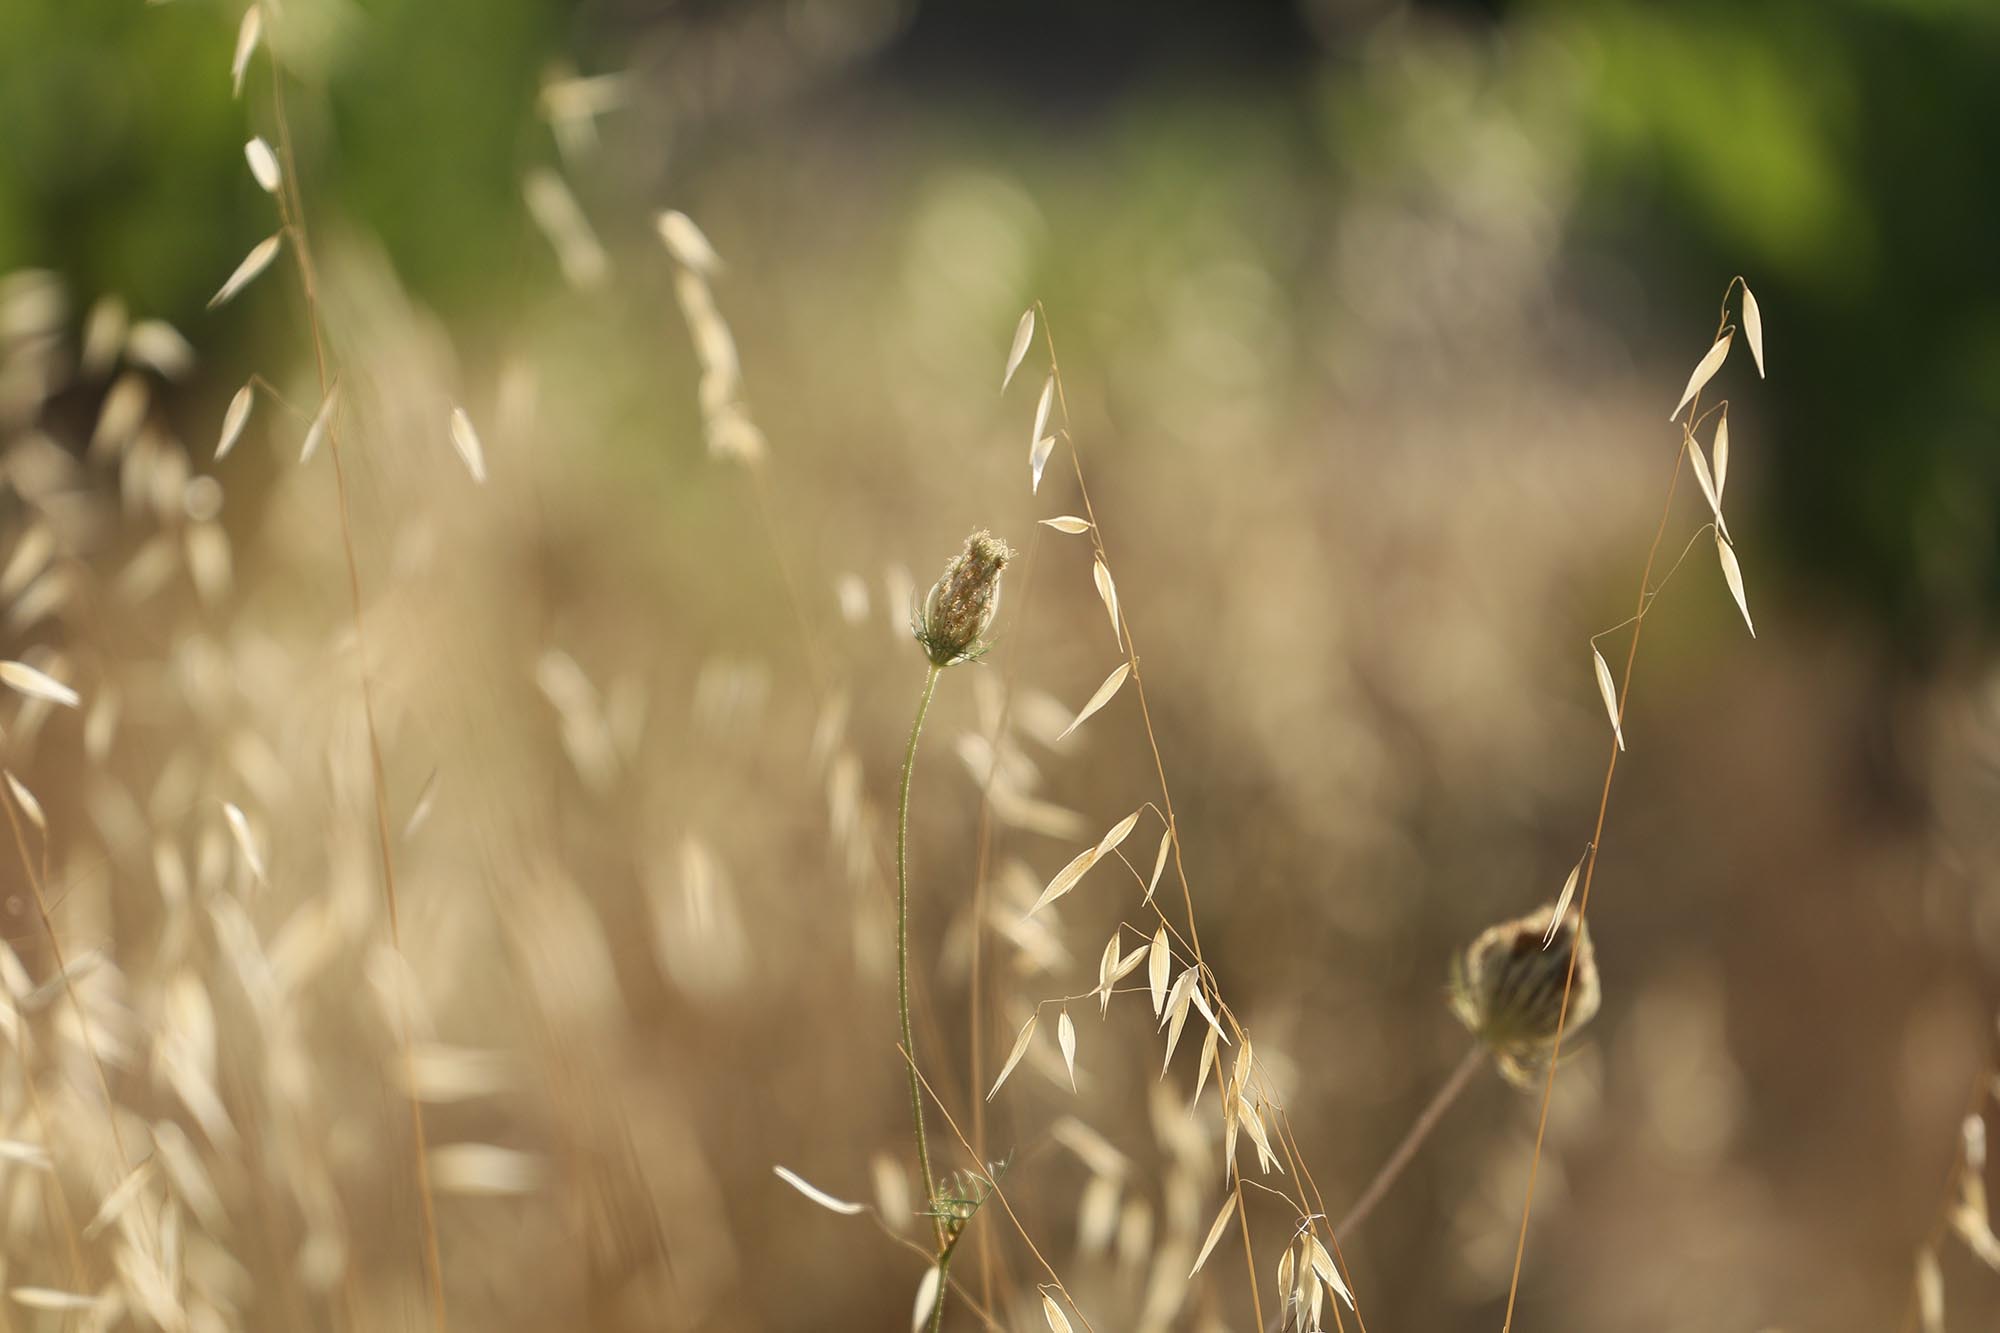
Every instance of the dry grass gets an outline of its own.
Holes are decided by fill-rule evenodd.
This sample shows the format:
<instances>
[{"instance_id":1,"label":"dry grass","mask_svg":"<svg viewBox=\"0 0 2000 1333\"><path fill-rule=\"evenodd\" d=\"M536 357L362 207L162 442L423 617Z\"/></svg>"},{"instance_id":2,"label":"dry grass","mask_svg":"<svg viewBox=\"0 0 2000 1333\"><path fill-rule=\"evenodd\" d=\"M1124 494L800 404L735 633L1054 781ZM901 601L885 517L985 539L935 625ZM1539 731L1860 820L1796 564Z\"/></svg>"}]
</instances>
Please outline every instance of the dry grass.
<instances>
[{"instance_id":1,"label":"dry grass","mask_svg":"<svg viewBox=\"0 0 2000 1333\"><path fill-rule=\"evenodd\" d=\"M307 209L311 143L287 121L294 85L253 7L230 76L245 98L246 163L279 227L216 292L222 315L287 280L297 341L222 405L191 450L177 434L197 351L110 296L75 318L50 274L0 279L0 465L5 465L4 802L12 851L0 1069L0 1329L876 1327L1380 1330L1434 1319L1447 1286L1502 1327L1554 1279L1597 1271L1564 1210L1587 1208L1590 1169L1714 1165L1744 1077L1717 1035L1710 974L1652 971L1614 926L1600 988L1586 925L1601 854L1629 879L1692 820L1657 781L1617 812L1613 777L1628 757L1679 756L1634 696L1640 634L1668 587L1749 621L1755 537L1732 531L1727 402L1703 405L1764 365L1756 300L1740 280L1663 436L1617 456L1566 449L1531 424L1556 404L1623 423L1622 408L1553 395L1504 441L1428 463L1332 444L1330 463L1256 453L1264 424L1197 403L1238 453L1107 450L1109 393L1066 378L1042 307L965 315L976 351L961 372L943 335L874 386L892 414L979 441L941 461L814 456L821 352L764 379L738 346L731 302L775 299L684 211L654 220L662 250L619 254L561 176L529 172L523 198L577 296L471 372L366 244ZM1907 1322L1936 1328L1948 1235L1988 1262L1982 1073ZM629 375L679 410L704 444L665 465L692 503L611 449ZM1642 535L1649 472L1674 453L1634 612L1608 629L1564 635L1611 598L1583 588L1590 556ZM912 569L972 526L1019 545L996 620L990 582L941 585L911 639ZM615 263L657 299L652 340L591 366ZM1480 881L1432 916L1382 884ZM1577 1055L1573 1034L1606 996L1645 989ZM1568 775L1585 744L1605 747L1602 787ZM1429 799L1483 813L1411 831ZM970 187L943 214L1013 205ZM1556 772L1516 802L1486 788Z\"/></svg>"}]
</instances>

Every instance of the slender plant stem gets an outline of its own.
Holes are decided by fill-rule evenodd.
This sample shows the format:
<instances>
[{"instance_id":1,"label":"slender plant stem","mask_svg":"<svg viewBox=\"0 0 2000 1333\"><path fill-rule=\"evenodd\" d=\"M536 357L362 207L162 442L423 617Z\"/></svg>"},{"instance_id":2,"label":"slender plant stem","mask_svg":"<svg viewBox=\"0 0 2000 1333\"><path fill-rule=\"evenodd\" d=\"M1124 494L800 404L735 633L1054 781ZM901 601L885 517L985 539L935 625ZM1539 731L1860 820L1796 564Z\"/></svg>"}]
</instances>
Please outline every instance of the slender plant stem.
<instances>
[{"instance_id":1,"label":"slender plant stem","mask_svg":"<svg viewBox=\"0 0 2000 1333\"><path fill-rule=\"evenodd\" d=\"M405 960L401 939L395 869L387 802L385 769L370 676L363 594L351 518L347 476L341 444L340 413L336 406L328 421L327 446L334 475L338 526L346 570L365 731L368 743L376 831L391 946ZM286 105L282 72L272 69L273 114L279 137L282 187L277 197L281 220L292 240L323 402L338 381L332 370L319 308L317 270L312 253ZM399 1041L406 1080L413 1146L413 1168L420 1213L423 1270L429 1295L433 1330L442 1333L448 1328L439 1230L429 1168L426 1128L422 1105L416 1091L414 1048L407 1006L398 1005Z\"/></svg>"},{"instance_id":2,"label":"slender plant stem","mask_svg":"<svg viewBox=\"0 0 2000 1333\"><path fill-rule=\"evenodd\" d=\"M1486 1061L1486 1048L1476 1042L1468 1050L1455 1069L1418 1116L1402 1140L1358 1199L1334 1228L1335 1236L1347 1238L1365 1220L1394 1183L1450 1107Z\"/></svg>"},{"instance_id":3,"label":"slender plant stem","mask_svg":"<svg viewBox=\"0 0 2000 1333\"><path fill-rule=\"evenodd\" d=\"M930 1323L931 1333L941 1333L946 1293L949 1283L949 1270L954 1247L943 1254L939 1261L940 1268L938 1295L933 1307Z\"/></svg>"},{"instance_id":4,"label":"slender plant stem","mask_svg":"<svg viewBox=\"0 0 2000 1333\"><path fill-rule=\"evenodd\" d=\"M903 1050L910 1052L909 1081L917 1151L926 1207L933 1207L936 1193L924 1125L922 1087L915 1067L909 992L909 917L908 831L911 785L919 738L942 668L929 665L911 729L902 767L897 828L898 936L897 940L898 1006ZM946 1242L942 1217L935 1220L940 1247ZM941 1285L939 1301L942 1306L943 1289Z\"/></svg>"},{"instance_id":5,"label":"slender plant stem","mask_svg":"<svg viewBox=\"0 0 2000 1333\"><path fill-rule=\"evenodd\" d=\"M1579 951L1572 949L1543 1087L1502 1332L1511 1333L1534 1195L1552 1097L1553 1082L1565 1035ZM1692 427L1683 426L1683 443L1675 450L1675 462L1656 532L1643 567L1624 669L1618 693L1616 715L1620 722L1625 718L1641 635L1655 592L1651 578L1670 520ZM1584 927L1621 745L1616 737L1610 745L1595 824L1586 855L1576 914L1579 933ZM1698 419L1701 401L1697 392L1688 409L1688 422ZM1716 337L1726 325L1726 309Z\"/></svg>"}]
</instances>

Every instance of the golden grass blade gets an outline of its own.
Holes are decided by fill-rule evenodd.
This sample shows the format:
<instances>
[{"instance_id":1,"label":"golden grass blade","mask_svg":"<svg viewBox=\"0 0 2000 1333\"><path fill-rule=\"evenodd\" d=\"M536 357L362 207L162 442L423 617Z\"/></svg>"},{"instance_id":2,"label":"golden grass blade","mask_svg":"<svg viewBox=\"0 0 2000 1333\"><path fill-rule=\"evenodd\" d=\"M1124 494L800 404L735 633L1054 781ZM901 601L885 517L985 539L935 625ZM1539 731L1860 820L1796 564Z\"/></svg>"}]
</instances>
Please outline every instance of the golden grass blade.
<instances>
[{"instance_id":1,"label":"golden grass blade","mask_svg":"<svg viewBox=\"0 0 2000 1333\"><path fill-rule=\"evenodd\" d=\"M811 1201L837 1214L854 1215L865 1211L865 1205L839 1199L817 1188L792 1171L780 1165L774 1165L773 1170L775 1175Z\"/></svg>"},{"instance_id":2,"label":"golden grass blade","mask_svg":"<svg viewBox=\"0 0 2000 1333\"><path fill-rule=\"evenodd\" d=\"M457 1104L501 1094L518 1084L513 1059L505 1052L427 1042L412 1045L407 1081L409 1091L428 1104Z\"/></svg>"},{"instance_id":3,"label":"golden grass blade","mask_svg":"<svg viewBox=\"0 0 2000 1333\"><path fill-rule=\"evenodd\" d=\"M1101 858L1115 849L1129 836L1143 811L1139 810L1132 813L1109 829L1095 849L1096 855Z\"/></svg>"},{"instance_id":4,"label":"golden grass blade","mask_svg":"<svg viewBox=\"0 0 2000 1333\"><path fill-rule=\"evenodd\" d=\"M939 1297L942 1279L942 1268L934 1265L927 1270L916 1291L911 1321L912 1333L919 1333L927 1322Z\"/></svg>"},{"instance_id":5,"label":"golden grass blade","mask_svg":"<svg viewBox=\"0 0 2000 1333\"><path fill-rule=\"evenodd\" d=\"M15 801L29 820L41 833L46 834L48 830L45 813L36 797L9 769L4 774L5 782Z\"/></svg>"},{"instance_id":6,"label":"golden grass blade","mask_svg":"<svg viewBox=\"0 0 2000 1333\"><path fill-rule=\"evenodd\" d=\"M1061 516L1056 518L1040 520L1041 524L1066 534L1075 535L1088 531L1091 525L1086 519L1073 516Z\"/></svg>"},{"instance_id":7,"label":"golden grass blade","mask_svg":"<svg viewBox=\"0 0 2000 1333\"><path fill-rule=\"evenodd\" d=\"M1144 897L1144 901L1150 902L1161 878L1171 845L1172 834L1170 830L1163 832L1153 868Z\"/></svg>"},{"instance_id":8,"label":"golden grass blade","mask_svg":"<svg viewBox=\"0 0 2000 1333\"><path fill-rule=\"evenodd\" d=\"M1311 1269L1321 1282L1334 1291L1348 1306L1350 1310L1354 1310L1354 1299L1331 1256L1315 1235L1309 1232L1306 1238L1310 1257Z\"/></svg>"},{"instance_id":9,"label":"golden grass blade","mask_svg":"<svg viewBox=\"0 0 2000 1333\"><path fill-rule=\"evenodd\" d=\"M1018 1064L1029 1048L1039 1016L1037 1011L1030 1016L1020 1031L1013 1046L996 1079L986 1096L986 1100L990 1102Z\"/></svg>"},{"instance_id":10,"label":"golden grass blade","mask_svg":"<svg viewBox=\"0 0 2000 1333\"><path fill-rule=\"evenodd\" d=\"M1544 936L1543 945L1544 951L1550 946L1567 911L1578 885L1584 861L1581 857L1569 874L1561 891Z\"/></svg>"},{"instance_id":11,"label":"golden grass blade","mask_svg":"<svg viewBox=\"0 0 2000 1333\"><path fill-rule=\"evenodd\" d=\"M82 1236L87 1240L100 1234L120 1217L130 1206L150 1179L153 1162L149 1159L132 1170L108 1195L92 1219L82 1230Z\"/></svg>"},{"instance_id":12,"label":"golden grass blade","mask_svg":"<svg viewBox=\"0 0 2000 1333\"><path fill-rule=\"evenodd\" d=\"M1058 1043L1072 1086L1072 1092L1076 1091L1075 1057L1077 1040L1074 1025L1066 1007L1059 1012L1058 1031Z\"/></svg>"},{"instance_id":13,"label":"golden grass blade","mask_svg":"<svg viewBox=\"0 0 2000 1333\"><path fill-rule=\"evenodd\" d=\"M413 836L429 818L436 799L440 773L434 768L427 778L402 829L402 838L406 840Z\"/></svg>"},{"instance_id":14,"label":"golden grass blade","mask_svg":"<svg viewBox=\"0 0 2000 1333\"><path fill-rule=\"evenodd\" d=\"M1126 954L1119 962L1111 977L1114 984L1128 976L1149 958L1151 951L1150 943L1142 943Z\"/></svg>"},{"instance_id":15,"label":"golden grass blade","mask_svg":"<svg viewBox=\"0 0 2000 1333\"><path fill-rule=\"evenodd\" d=\"M459 1143L439 1147L431 1151L429 1160L433 1186L441 1192L480 1196L520 1195L535 1192L542 1184L546 1173L540 1159L519 1151L483 1143Z\"/></svg>"},{"instance_id":16,"label":"golden grass blade","mask_svg":"<svg viewBox=\"0 0 2000 1333\"><path fill-rule=\"evenodd\" d=\"M46 1288L22 1286L10 1289L9 1296L17 1303L27 1308L51 1311L73 1311L93 1308L97 1303L97 1297Z\"/></svg>"},{"instance_id":17,"label":"golden grass blade","mask_svg":"<svg viewBox=\"0 0 2000 1333\"><path fill-rule=\"evenodd\" d=\"M1690 432L1686 438L1685 446L1697 484L1710 508L1715 521L1722 532L1727 536L1727 525L1721 514L1719 490L1712 479L1708 465L1697 440Z\"/></svg>"},{"instance_id":18,"label":"golden grass blade","mask_svg":"<svg viewBox=\"0 0 2000 1333\"><path fill-rule=\"evenodd\" d=\"M1045 1318L1051 1333L1073 1333L1070 1322L1050 1295L1045 1290L1042 1295Z\"/></svg>"},{"instance_id":19,"label":"golden grass blade","mask_svg":"<svg viewBox=\"0 0 2000 1333\"><path fill-rule=\"evenodd\" d=\"M233 803L224 801L223 806L224 814L237 845L246 863L259 883L266 882L266 873L263 859L256 846L246 817L241 809Z\"/></svg>"},{"instance_id":20,"label":"golden grass blade","mask_svg":"<svg viewBox=\"0 0 2000 1333\"><path fill-rule=\"evenodd\" d=\"M1288 1244L1280 1259L1277 1272L1277 1286L1284 1314L1283 1327L1289 1329L1295 1321L1296 1285L1294 1271L1294 1251Z\"/></svg>"},{"instance_id":21,"label":"golden grass blade","mask_svg":"<svg viewBox=\"0 0 2000 1333\"><path fill-rule=\"evenodd\" d=\"M214 1231L224 1227L226 1214L208 1171L185 1132L173 1121L162 1121L153 1125L152 1134L160 1161L176 1195L204 1225Z\"/></svg>"},{"instance_id":22,"label":"golden grass blade","mask_svg":"<svg viewBox=\"0 0 2000 1333\"><path fill-rule=\"evenodd\" d=\"M690 269L706 277L715 275L722 266L720 258L705 234L689 216L679 210L667 210L656 217L656 228L662 240L675 260Z\"/></svg>"},{"instance_id":23,"label":"golden grass blade","mask_svg":"<svg viewBox=\"0 0 2000 1333\"><path fill-rule=\"evenodd\" d=\"M1945 1333L1943 1280L1941 1270L1934 1250L1927 1246L1919 1252L1917 1263L1916 1285L1922 1333Z\"/></svg>"},{"instance_id":24,"label":"golden grass blade","mask_svg":"<svg viewBox=\"0 0 2000 1333\"><path fill-rule=\"evenodd\" d=\"M1236 1169L1235 1159L1237 1142L1240 1127L1237 1109L1239 1101L1229 1095L1228 1087L1224 1086L1220 1090L1222 1094L1222 1105L1221 1110L1225 1143L1225 1181L1234 1176Z\"/></svg>"},{"instance_id":25,"label":"golden grass blade","mask_svg":"<svg viewBox=\"0 0 2000 1333\"><path fill-rule=\"evenodd\" d=\"M1035 318L1032 306L1022 314L1015 331L1003 374L1002 391L1006 389L1027 351L1033 337Z\"/></svg>"},{"instance_id":26,"label":"golden grass blade","mask_svg":"<svg viewBox=\"0 0 2000 1333\"><path fill-rule=\"evenodd\" d=\"M271 264L278 253L282 240L282 234L274 234L255 245L207 304L207 308L214 309L232 299Z\"/></svg>"},{"instance_id":27,"label":"golden grass blade","mask_svg":"<svg viewBox=\"0 0 2000 1333\"><path fill-rule=\"evenodd\" d=\"M260 42L262 31L261 7L253 3L245 12L240 23L231 65L232 96L240 96L249 62Z\"/></svg>"},{"instance_id":28,"label":"golden grass blade","mask_svg":"<svg viewBox=\"0 0 2000 1333\"><path fill-rule=\"evenodd\" d=\"M18 1140L0 1140L0 1161L6 1161L44 1171L52 1170L53 1166L46 1149L39 1144Z\"/></svg>"},{"instance_id":29,"label":"golden grass blade","mask_svg":"<svg viewBox=\"0 0 2000 1333\"><path fill-rule=\"evenodd\" d=\"M1184 970L1176 980L1166 1002L1169 1026L1161 1077L1164 1078L1184 1027L1191 1007L1194 984L1197 978L1196 970L1191 967Z\"/></svg>"},{"instance_id":30,"label":"golden grass blade","mask_svg":"<svg viewBox=\"0 0 2000 1333\"><path fill-rule=\"evenodd\" d=\"M1163 1016L1168 992L1168 980L1172 961L1169 939L1163 923L1151 942L1148 955L1149 988L1155 1018Z\"/></svg>"},{"instance_id":31,"label":"golden grass blade","mask_svg":"<svg viewBox=\"0 0 2000 1333\"><path fill-rule=\"evenodd\" d=\"M47 568L55 549L54 532L44 523L34 522L23 532L0 572L0 602L10 602Z\"/></svg>"},{"instance_id":32,"label":"golden grass blade","mask_svg":"<svg viewBox=\"0 0 2000 1333\"><path fill-rule=\"evenodd\" d=\"M250 417L254 404L254 392L251 385L245 384L233 397L225 412L217 445L213 454L214 461L220 463L234 449Z\"/></svg>"},{"instance_id":33,"label":"golden grass blade","mask_svg":"<svg viewBox=\"0 0 2000 1333\"><path fill-rule=\"evenodd\" d=\"M1726 408L1719 417L1713 444L1713 481L1719 519L1719 503L1725 491L1729 460L1729 441L1727 412Z\"/></svg>"},{"instance_id":34,"label":"golden grass blade","mask_svg":"<svg viewBox=\"0 0 2000 1333\"><path fill-rule=\"evenodd\" d=\"M1114 634L1114 641L1121 650L1125 647L1119 614L1119 607L1115 584L1106 564L1099 558L1093 564L1093 579L1100 598L1105 606Z\"/></svg>"},{"instance_id":35,"label":"golden grass blade","mask_svg":"<svg viewBox=\"0 0 2000 1333\"><path fill-rule=\"evenodd\" d=\"M0 662L0 683L30 698L39 699L72 708L77 708L81 699L75 690L34 667L22 662L9 660Z\"/></svg>"},{"instance_id":36,"label":"golden grass blade","mask_svg":"<svg viewBox=\"0 0 2000 1333\"><path fill-rule=\"evenodd\" d=\"M1057 737L1058 741L1064 739L1109 702L1122 686L1130 672L1130 662L1121 664L1111 672L1076 717Z\"/></svg>"},{"instance_id":37,"label":"golden grass blade","mask_svg":"<svg viewBox=\"0 0 2000 1333\"><path fill-rule=\"evenodd\" d=\"M1593 645L1592 652L1595 676L1620 752L1626 749L1622 734L1622 724L1617 703L1615 687L1610 669L1599 651Z\"/></svg>"},{"instance_id":38,"label":"golden grass blade","mask_svg":"<svg viewBox=\"0 0 2000 1333\"><path fill-rule=\"evenodd\" d=\"M565 281L574 289L587 290L599 285L609 272L609 258L583 211L561 176L549 167L533 167L522 178L523 199L531 217L555 253Z\"/></svg>"},{"instance_id":39,"label":"golden grass blade","mask_svg":"<svg viewBox=\"0 0 2000 1333\"><path fill-rule=\"evenodd\" d=\"M1198 1105L1202 1091L1205 1087L1209 1071L1216 1063L1220 1026L1212 1025L1205 1036L1199 1062L1196 1086L1190 1102L1190 1115Z\"/></svg>"},{"instance_id":40,"label":"golden grass blade","mask_svg":"<svg viewBox=\"0 0 2000 1333\"><path fill-rule=\"evenodd\" d=\"M301 465L309 462L326 436L338 398L339 387L337 382L328 392L309 427L301 447L299 461Z\"/></svg>"},{"instance_id":41,"label":"golden grass blade","mask_svg":"<svg viewBox=\"0 0 2000 1333\"><path fill-rule=\"evenodd\" d=\"M1720 337L1703 357L1691 375L1682 396L1669 416L1670 421L1674 420L1715 374L1724 362L1733 340L1734 330L1730 329Z\"/></svg>"},{"instance_id":42,"label":"golden grass blade","mask_svg":"<svg viewBox=\"0 0 2000 1333\"><path fill-rule=\"evenodd\" d=\"M1031 492L1038 492L1038 487L1048 460L1056 443L1056 438L1052 435L1039 437L1031 445L1030 461L1031 469Z\"/></svg>"},{"instance_id":43,"label":"golden grass blade","mask_svg":"<svg viewBox=\"0 0 2000 1333\"><path fill-rule=\"evenodd\" d=\"M123 450L146 418L150 394L146 380L138 373L129 371L119 377L105 395L91 434L90 452L93 457L110 455Z\"/></svg>"},{"instance_id":44,"label":"golden grass blade","mask_svg":"<svg viewBox=\"0 0 2000 1333\"><path fill-rule=\"evenodd\" d=\"M1201 987L1197 984L1191 991L1191 1000L1196 1011L1200 1013L1212 1031L1220 1035L1222 1041L1227 1042L1228 1038L1222 1031L1222 1024L1206 998Z\"/></svg>"},{"instance_id":45,"label":"golden grass blade","mask_svg":"<svg viewBox=\"0 0 2000 1333\"><path fill-rule=\"evenodd\" d=\"M1101 1015L1107 1014L1113 986L1113 977L1120 960L1123 927L1115 928L1101 957L1098 972L1098 991L1101 1002Z\"/></svg>"},{"instance_id":46,"label":"golden grass blade","mask_svg":"<svg viewBox=\"0 0 2000 1333\"><path fill-rule=\"evenodd\" d=\"M77 361L77 368L80 373L93 378L108 373L115 361L129 325L129 311L122 299L114 295L105 295L96 301L87 315Z\"/></svg>"},{"instance_id":47,"label":"golden grass blade","mask_svg":"<svg viewBox=\"0 0 2000 1333\"><path fill-rule=\"evenodd\" d=\"M126 337L125 354L131 360L150 367L168 379L179 379L192 368L195 358L193 347L180 332L164 320L148 319L133 323Z\"/></svg>"},{"instance_id":48,"label":"golden grass blade","mask_svg":"<svg viewBox=\"0 0 2000 1333\"><path fill-rule=\"evenodd\" d=\"M248 166L256 182L266 193L275 194L281 182L281 170L277 157L267 142L260 137L254 137L246 143L244 151Z\"/></svg>"},{"instance_id":49,"label":"golden grass blade","mask_svg":"<svg viewBox=\"0 0 2000 1333\"><path fill-rule=\"evenodd\" d=\"M1284 1169L1271 1147L1267 1133L1258 1110L1247 1098L1239 1097L1239 1120L1258 1150L1260 1168L1266 1175L1274 1171L1284 1175Z\"/></svg>"},{"instance_id":50,"label":"golden grass blade","mask_svg":"<svg viewBox=\"0 0 2000 1333\"><path fill-rule=\"evenodd\" d=\"M476 431L469 417L462 407L454 406L450 418L450 433L453 445L475 482L483 485L487 477L483 449Z\"/></svg>"},{"instance_id":51,"label":"golden grass blade","mask_svg":"<svg viewBox=\"0 0 2000 1333\"><path fill-rule=\"evenodd\" d=\"M1056 387L1055 377L1052 373L1046 380L1037 404L1030 437L1032 442L1040 441L1044 435L1054 400Z\"/></svg>"},{"instance_id":52,"label":"golden grass blade","mask_svg":"<svg viewBox=\"0 0 2000 1333\"><path fill-rule=\"evenodd\" d=\"M1763 345L1763 333L1760 308L1754 295L1745 282L1743 286L1742 312L1744 329L1760 378L1765 378L1765 367Z\"/></svg>"},{"instance_id":53,"label":"golden grass blade","mask_svg":"<svg viewBox=\"0 0 2000 1333\"><path fill-rule=\"evenodd\" d=\"M1025 916L1033 917L1045 906L1068 893L1075 886L1094 864L1098 857L1097 849L1086 849L1063 867L1049 883Z\"/></svg>"},{"instance_id":54,"label":"golden grass blade","mask_svg":"<svg viewBox=\"0 0 2000 1333\"><path fill-rule=\"evenodd\" d=\"M1748 608L1741 570L1732 546L1719 531L1715 538L1719 559L1725 579L1751 634L1755 638L1755 631Z\"/></svg>"}]
</instances>

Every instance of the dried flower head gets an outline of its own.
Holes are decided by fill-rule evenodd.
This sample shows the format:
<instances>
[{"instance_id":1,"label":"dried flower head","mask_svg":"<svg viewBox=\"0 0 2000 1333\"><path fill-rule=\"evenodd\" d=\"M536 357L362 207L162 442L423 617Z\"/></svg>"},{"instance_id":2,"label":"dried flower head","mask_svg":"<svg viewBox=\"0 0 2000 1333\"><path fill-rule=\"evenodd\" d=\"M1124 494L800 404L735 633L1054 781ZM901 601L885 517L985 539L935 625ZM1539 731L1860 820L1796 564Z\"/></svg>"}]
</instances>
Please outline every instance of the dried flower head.
<instances>
[{"instance_id":1,"label":"dried flower head","mask_svg":"<svg viewBox=\"0 0 2000 1333\"><path fill-rule=\"evenodd\" d=\"M978 658L987 650L983 638L998 608L1000 575L1014 554L1007 545L983 529L969 536L961 553L953 558L912 619L912 633L933 664L942 668Z\"/></svg>"},{"instance_id":2,"label":"dried flower head","mask_svg":"<svg viewBox=\"0 0 2000 1333\"><path fill-rule=\"evenodd\" d=\"M1600 984L1588 933L1574 914L1567 914L1551 935L1552 904L1517 919L1486 929L1453 962L1449 996L1454 1013L1493 1053L1501 1070L1511 1081L1522 1082L1552 1054L1562 1009L1565 984L1574 954L1576 975L1570 992L1566 1030L1572 1032L1593 1018L1601 1002Z\"/></svg>"}]
</instances>

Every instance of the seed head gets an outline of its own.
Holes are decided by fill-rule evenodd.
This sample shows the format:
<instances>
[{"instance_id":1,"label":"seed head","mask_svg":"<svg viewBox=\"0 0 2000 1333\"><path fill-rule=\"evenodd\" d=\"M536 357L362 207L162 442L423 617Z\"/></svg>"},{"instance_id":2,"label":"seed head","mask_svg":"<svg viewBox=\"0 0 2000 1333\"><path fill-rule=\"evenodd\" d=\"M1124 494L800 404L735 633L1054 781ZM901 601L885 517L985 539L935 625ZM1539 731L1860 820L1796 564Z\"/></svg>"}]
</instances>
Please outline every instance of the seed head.
<instances>
[{"instance_id":1,"label":"seed head","mask_svg":"<svg viewBox=\"0 0 2000 1333\"><path fill-rule=\"evenodd\" d=\"M1555 906L1547 905L1522 917L1486 929L1452 963L1450 1003L1459 1020L1493 1051L1500 1069L1513 1082L1524 1083L1553 1053L1566 979L1575 956L1575 977L1570 991L1566 1031L1574 1031L1595 1016L1601 1001L1600 983L1587 930L1574 914L1567 914L1549 939L1549 923Z\"/></svg>"},{"instance_id":2,"label":"seed head","mask_svg":"<svg viewBox=\"0 0 2000 1333\"><path fill-rule=\"evenodd\" d=\"M912 619L912 634L935 666L945 667L976 659L988 649L983 640L998 608L1000 575L1014 554L1006 544L982 529L969 536L961 553L953 558Z\"/></svg>"}]
</instances>

